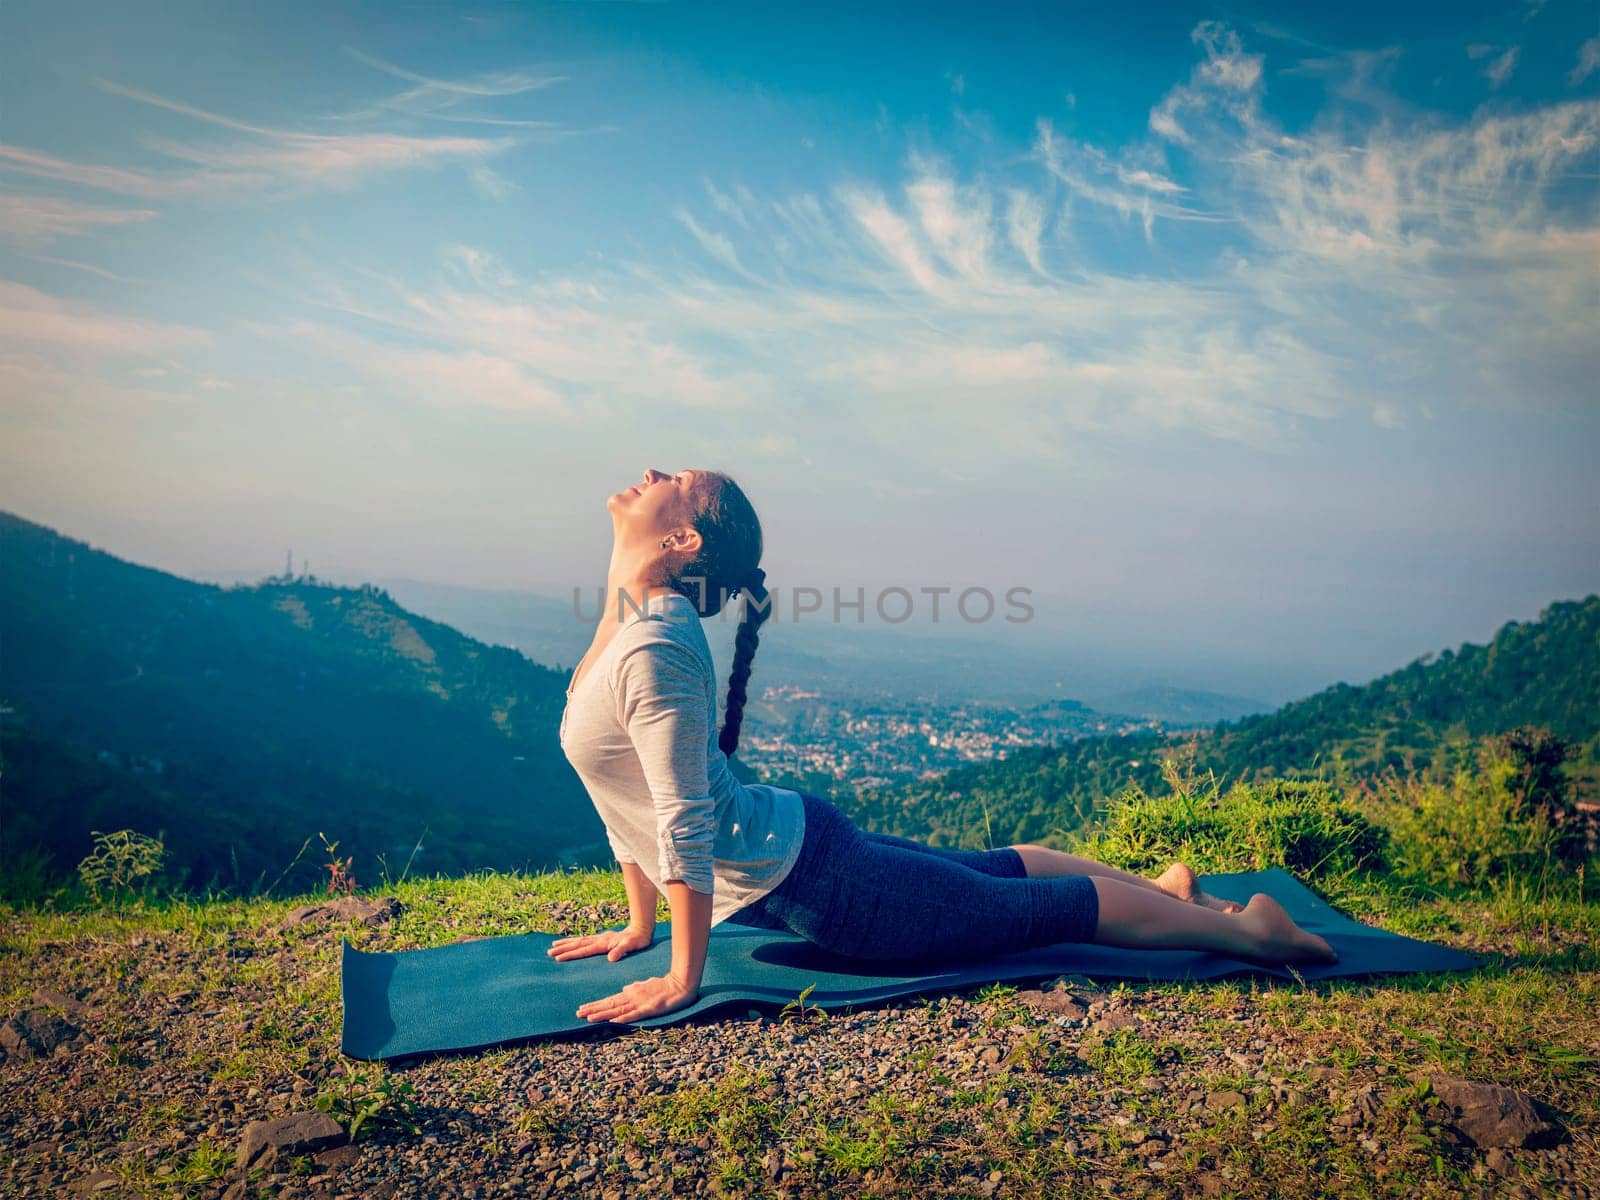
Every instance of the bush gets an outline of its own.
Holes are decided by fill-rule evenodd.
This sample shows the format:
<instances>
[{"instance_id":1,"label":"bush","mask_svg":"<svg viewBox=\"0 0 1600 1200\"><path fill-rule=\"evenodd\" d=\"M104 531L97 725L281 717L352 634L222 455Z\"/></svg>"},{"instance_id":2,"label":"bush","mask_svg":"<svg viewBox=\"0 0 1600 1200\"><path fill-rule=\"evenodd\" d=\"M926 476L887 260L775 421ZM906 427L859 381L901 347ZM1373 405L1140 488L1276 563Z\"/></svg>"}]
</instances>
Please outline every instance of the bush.
<instances>
[{"instance_id":1,"label":"bush","mask_svg":"<svg viewBox=\"0 0 1600 1200\"><path fill-rule=\"evenodd\" d=\"M40 907L53 900L63 891L55 875L49 855L34 847L9 854L0 854L0 903L20 908Z\"/></svg>"},{"instance_id":2,"label":"bush","mask_svg":"<svg viewBox=\"0 0 1600 1200\"><path fill-rule=\"evenodd\" d=\"M1419 778L1390 778L1364 787L1361 802L1366 812L1392 832L1394 870L1412 881L1436 887L1482 888L1500 879L1540 876L1552 867L1577 865L1586 859L1590 850L1560 767L1566 748L1538 731L1518 730L1479 743L1474 767L1458 769L1448 782Z\"/></svg>"},{"instance_id":3,"label":"bush","mask_svg":"<svg viewBox=\"0 0 1600 1200\"><path fill-rule=\"evenodd\" d=\"M166 855L163 839L142 834L129 828L110 833L93 832L95 850L78 864L79 876L97 903L109 899L113 904L146 886L161 869Z\"/></svg>"},{"instance_id":4,"label":"bush","mask_svg":"<svg viewBox=\"0 0 1600 1200\"><path fill-rule=\"evenodd\" d=\"M1199 783L1180 780L1170 760L1163 767L1172 794L1153 797L1134 785L1108 804L1103 823L1080 840L1078 853L1127 870L1148 873L1181 859L1200 874L1256 870L1281 866L1303 879L1340 879L1357 871L1385 869L1388 832L1342 800L1331 785L1322 781L1272 780L1237 783L1224 794L1214 774Z\"/></svg>"},{"instance_id":5,"label":"bush","mask_svg":"<svg viewBox=\"0 0 1600 1200\"><path fill-rule=\"evenodd\" d=\"M385 1130L417 1134L421 1131L417 1121L418 1109L413 1086L410 1081L397 1078L380 1066L365 1066L346 1062L346 1076L327 1081L314 1099L314 1107L332 1117L344 1128L351 1142L359 1141L365 1135Z\"/></svg>"}]
</instances>

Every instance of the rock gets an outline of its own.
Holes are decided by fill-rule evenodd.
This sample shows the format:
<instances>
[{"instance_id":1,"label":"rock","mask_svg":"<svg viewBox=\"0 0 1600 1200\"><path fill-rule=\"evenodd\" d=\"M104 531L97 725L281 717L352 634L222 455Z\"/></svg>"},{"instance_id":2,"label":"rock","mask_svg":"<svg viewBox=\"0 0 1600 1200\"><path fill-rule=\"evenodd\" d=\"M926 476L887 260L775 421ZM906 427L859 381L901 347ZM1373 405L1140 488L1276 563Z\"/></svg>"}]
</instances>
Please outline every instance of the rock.
<instances>
[{"instance_id":1,"label":"rock","mask_svg":"<svg viewBox=\"0 0 1600 1200\"><path fill-rule=\"evenodd\" d=\"M322 903L304 906L292 910L280 923L280 928L287 929L309 924L339 921L357 920L366 925L374 927L402 915L403 907L396 897L387 897L374 901L352 896L335 898Z\"/></svg>"},{"instance_id":2,"label":"rock","mask_svg":"<svg viewBox=\"0 0 1600 1200\"><path fill-rule=\"evenodd\" d=\"M1349 1094L1347 1111L1332 1119L1331 1123L1339 1127L1350 1128L1362 1125L1375 1123L1380 1113L1380 1108L1373 1085L1367 1084Z\"/></svg>"},{"instance_id":3,"label":"rock","mask_svg":"<svg viewBox=\"0 0 1600 1200\"><path fill-rule=\"evenodd\" d=\"M314 1161L320 1167L326 1169L344 1168L354 1164L360 1157L360 1150L352 1145L341 1145L315 1154Z\"/></svg>"},{"instance_id":4,"label":"rock","mask_svg":"<svg viewBox=\"0 0 1600 1200\"><path fill-rule=\"evenodd\" d=\"M1107 1033L1134 1027L1138 1024L1138 1019L1131 1013L1120 1010L1111 1010L1106 1012L1091 1026L1094 1030Z\"/></svg>"},{"instance_id":5,"label":"rock","mask_svg":"<svg viewBox=\"0 0 1600 1200\"><path fill-rule=\"evenodd\" d=\"M71 1191L86 1195L93 1195L109 1191L122 1185L123 1181L120 1176L101 1170L95 1170L71 1185Z\"/></svg>"},{"instance_id":6,"label":"rock","mask_svg":"<svg viewBox=\"0 0 1600 1200\"><path fill-rule=\"evenodd\" d=\"M1035 989L1018 991L1016 998L1034 1010L1064 1016L1071 1020L1083 1020L1087 1015L1087 1009L1080 1001L1065 990L1043 991Z\"/></svg>"},{"instance_id":7,"label":"rock","mask_svg":"<svg viewBox=\"0 0 1600 1200\"><path fill-rule=\"evenodd\" d=\"M1545 1148L1557 1145L1567 1138L1566 1130L1533 1097L1512 1088L1451 1075L1437 1074L1429 1077L1433 1092L1450 1110L1449 1121L1478 1147Z\"/></svg>"},{"instance_id":8,"label":"rock","mask_svg":"<svg viewBox=\"0 0 1600 1200\"><path fill-rule=\"evenodd\" d=\"M77 999L50 988L40 987L33 992L33 1002L45 1008L53 1008L70 1021L81 1023L91 1020L99 1016L99 1012Z\"/></svg>"},{"instance_id":9,"label":"rock","mask_svg":"<svg viewBox=\"0 0 1600 1200\"><path fill-rule=\"evenodd\" d=\"M1062 990L1070 989L1077 992L1099 992L1103 990L1098 983L1087 976L1080 974L1074 973L1061 976L1056 979L1053 986Z\"/></svg>"},{"instance_id":10,"label":"rock","mask_svg":"<svg viewBox=\"0 0 1600 1200\"><path fill-rule=\"evenodd\" d=\"M80 1032L76 1026L53 1013L30 1009L0 1026L0 1044L9 1056L25 1059L48 1056L60 1046L68 1042Z\"/></svg>"},{"instance_id":11,"label":"rock","mask_svg":"<svg viewBox=\"0 0 1600 1200\"><path fill-rule=\"evenodd\" d=\"M1208 1093L1205 1103L1207 1108L1213 1111L1222 1111L1229 1108L1244 1107L1246 1103L1246 1099L1243 1094L1235 1090L1226 1090Z\"/></svg>"},{"instance_id":12,"label":"rock","mask_svg":"<svg viewBox=\"0 0 1600 1200\"><path fill-rule=\"evenodd\" d=\"M340 1145L346 1139L342 1127L324 1112L303 1112L268 1121L251 1122L243 1131L236 1161L237 1168L245 1171L258 1166L270 1168L276 1164L281 1156L312 1154Z\"/></svg>"}]
</instances>

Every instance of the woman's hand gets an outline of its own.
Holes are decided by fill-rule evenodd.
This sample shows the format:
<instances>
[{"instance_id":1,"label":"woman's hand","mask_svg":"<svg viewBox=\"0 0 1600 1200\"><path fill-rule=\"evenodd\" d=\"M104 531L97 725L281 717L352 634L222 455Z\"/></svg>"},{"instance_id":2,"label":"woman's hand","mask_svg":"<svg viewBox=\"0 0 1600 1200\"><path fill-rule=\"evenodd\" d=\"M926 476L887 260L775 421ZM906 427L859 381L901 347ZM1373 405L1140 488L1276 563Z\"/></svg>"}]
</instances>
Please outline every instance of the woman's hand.
<instances>
[{"instance_id":1,"label":"woman's hand","mask_svg":"<svg viewBox=\"0 0 1600 1200\"><path fill-rule=\"evenodd\" d=\"M694 1002L698 996L698 988L690 988L670 975L631 982L620 992L608 997L580 1005L575 1014L592 1022L601 1021L628 1022L676 1010Z\"/></svg>"},{"instance_id":2,"label":"woman's hand","mask_svg":"<svg viewBox=\"0 0 1600 1200\"><path fill-rule=\"evenodd\" d=\"M610 930L597 934L556 939L546 952L558 962L605 953L610 961L615 962L629 954L649 948L654 942L654 930L644 931L629 927L622 930Z\"/></svg>"}]
</instances>

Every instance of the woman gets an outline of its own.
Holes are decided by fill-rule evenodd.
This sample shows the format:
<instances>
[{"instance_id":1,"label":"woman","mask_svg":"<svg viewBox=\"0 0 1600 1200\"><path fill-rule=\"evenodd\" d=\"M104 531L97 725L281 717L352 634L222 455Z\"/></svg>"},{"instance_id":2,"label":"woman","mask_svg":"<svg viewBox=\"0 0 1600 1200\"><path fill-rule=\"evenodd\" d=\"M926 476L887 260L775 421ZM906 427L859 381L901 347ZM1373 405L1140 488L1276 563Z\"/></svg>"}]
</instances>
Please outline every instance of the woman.
<instances>
[{"instance_id":1,"label":"woman","mask_svg":"<svg viewBox=\"0 0 1600 1200\"><path fill-rule=\"evenodd\" d=\"M946 850L859 829L822 797L767 785L744 785L731 774L759 627L772 610L764 585L761 526L744 492L726 475L708 470L650 471L640 483L608 497L614 533L604 608L591 646L573 673L561 722L562 748L590 793L622 869L632 918L624 929L556 940L547 952L559 962L605 953L612 962L653 944L658 896L664 890L671 911L672 951L668 975L638 981L576 1010L589 1021L629 1022L690 1005L697 998L711 927L722 921L790 930L835 953L879 959L939 958L1004 953L1074 940L1123 947L1209 950L1265 963L1332 962L1338 957L1323 939L1299 928L1274 899L1258 893L1243 907L1205 895L1183 863L1153 881L1049 848L1025 844L986 851ZM712 661L701 623L742 591L744 598L721 732L713 739L716 692Z\"/></svg>"}]
</instances>

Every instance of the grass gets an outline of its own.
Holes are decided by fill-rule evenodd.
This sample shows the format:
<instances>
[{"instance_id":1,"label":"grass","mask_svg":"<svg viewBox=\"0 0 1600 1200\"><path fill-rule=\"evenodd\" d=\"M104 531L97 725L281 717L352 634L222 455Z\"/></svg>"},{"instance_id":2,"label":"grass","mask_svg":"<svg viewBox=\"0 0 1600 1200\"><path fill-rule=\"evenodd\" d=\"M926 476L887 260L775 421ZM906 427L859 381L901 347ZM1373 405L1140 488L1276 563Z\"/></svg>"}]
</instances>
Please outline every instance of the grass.
<instances>
[{"instance_id":1,"label":"grass","mask_svg":"<svg viewBox=\"0 0 1600 1200\"><path fill-rule=\"evenodd\" d=\"M1407 849L1405 825L1383 826L1384 801L1311 805L1307 789L1256 788L1131 797L1094 837L1102 857L1136 867L1182 856L1204 870L1236 870L1278 859L1359 920L1472 950L1486 963L1479 971L1298 985L1251 977L1196 984L1123 984L1097 994L1116 1008L1140 1008L1140 1024L1103 1033L1038 1015L1009 983L977 988L957 1042L930 1032L948 1002L930 997L871 1012L875 1033L905 1036L886 1076L852 1089L829 1087L820 1071L850 1070L851 1021L818 1021L804 991L781 1019L737 1031L738 1056L663 1094L508 1095L501 1078L554 1048L516 1047L441 1061L430 1068L431 1091L395 1098L387 1068L359 1068L354 1084L335 1046L340 936L368 949L406 949L529 930L592 932L627 919L620 873L598 870L407 879L391 888L406 911L382 928L279 929L284 914L307 899L126 899L113 905L0 909L0 1007L27 1008L34 987L100 993L105 1014L86 1050L92 1082L84 1094L37 1086L9 1066L0 1120L16 1105L78 1123L76 1135L105 1148L117 1172L146 1195L198 1197L228 1170L232 1147L194 1127L209 1115L186 1096L119 1108L110 1097L137 1096L152 1063L166 1063L236 1099L306 1083L348 1122L366 1108L374 1140L404 1140L413 1117L482 1110L459 1150L505 1162L518 1144L555 1152L594 1141L613 1149L601 1176L632 1190L622 1156L671 1164L668 1174L705 1170L729 1194L771 1192L769 1155L780 1152L790 1180L816 1194L1066 1195L1115 1181L1129 1195L1452 1196L1481 1188L1482 1155L1452 1146L1421 1077L1433 1070L1461 1073L1530 1091L1560 1112L1576 1139L1565 1152L1594 1164L1600 1100L1591 1086L1600 1051L1600 915L1592 875L1531 860L1510 873L1476 866L1467 880L1450 864L1481 860L1441 851L1430 860ZM762 1060L761 1037L781 1033L819 1063L819 1084L803 1089ZM1516 1153L1520 1181L1536 1193L1561 1189L1546 1156ZM951 1056L961 1037L1002 1047L999 1062L969 1067ZM1376 1109L1358 1125L1341 1125L1354 1090L1373 1085ZM165 1008L217 1017L156 1022L150 1013ZM1245 1103L1215 1109L1206 1096L1237 1090ZM675 1157L681 1147L704 1144L698 1164ZM0 1164L22 1161L26 1147L6 1146Z\"/></svg>"}]
</instances>

